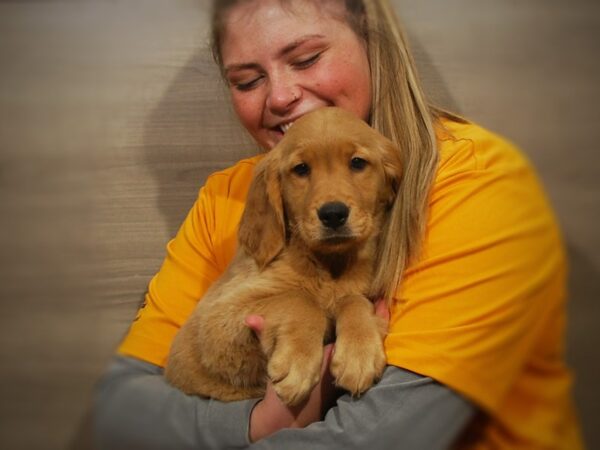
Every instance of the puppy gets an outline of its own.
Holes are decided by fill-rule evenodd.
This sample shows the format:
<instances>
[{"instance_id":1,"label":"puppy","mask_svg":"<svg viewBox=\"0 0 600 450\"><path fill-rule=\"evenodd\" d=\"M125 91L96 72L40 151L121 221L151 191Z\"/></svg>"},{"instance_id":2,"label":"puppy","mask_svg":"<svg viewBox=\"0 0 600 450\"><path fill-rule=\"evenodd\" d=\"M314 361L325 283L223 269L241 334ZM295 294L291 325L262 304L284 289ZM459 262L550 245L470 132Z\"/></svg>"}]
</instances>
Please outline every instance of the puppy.
<instances>
[{"instance_id":1,"label":"puppy","mask_svg":"<svg viewBox=\"0 0 600 450\"><path fill-rule=\"evenodd\" d=\"M330 368L337 385L356 395L368 389L381 374L385 365L383 342L384 330L367 295L372 277L380 232L383 228L401 176L399 152L392 143L350 113L338 108L324 108L305 115L294 124L281 141L257 165L239 228L237 253L225 273L207 292L174 339L165 372L168 381L185 392L230 401L263 396L268 377L281 399L290 406L296 404L306 397L319 380L324 340L334 329L336 342ZM265 326L260 341L243 322L251 313L265 317Z\"/></svg>"}]
</instances>

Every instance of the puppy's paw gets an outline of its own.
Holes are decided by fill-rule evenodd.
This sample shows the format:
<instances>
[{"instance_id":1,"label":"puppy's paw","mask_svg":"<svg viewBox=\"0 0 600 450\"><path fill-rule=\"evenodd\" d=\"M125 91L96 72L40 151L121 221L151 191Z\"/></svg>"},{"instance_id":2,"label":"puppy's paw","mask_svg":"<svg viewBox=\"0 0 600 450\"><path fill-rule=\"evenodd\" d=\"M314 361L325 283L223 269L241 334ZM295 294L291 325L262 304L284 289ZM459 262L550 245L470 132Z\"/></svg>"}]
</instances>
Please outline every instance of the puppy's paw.
<instances>
[{"instance_id":1,"label":"puppy's paw","mask_svg":"<svg viewBox=\"0 0 600 450\"><path fill-rule=\"evenodd\" d=\"M335 350L331 361L330 370L336 381L337 385L345 389L355 396L362 393L371 387L373 383L379 379L385 367L386 361L381 334L376 330L372 330L366 333L338 336L335 346Z\"/></svg>"},{"instance_id":2,"label":"puppy's paw","mask_svg":"<svg viewBox=\"0 0 600 450\"><path fill-rule=\"evenodd\" d=\"M319 380L320 376L322 353L318 348L313 352L296 349L279 347L275 350L268 364L268 373L274 388L281 400L288 405L296 405L309 395L312 390Z\"/></svg>"}]
</instances>

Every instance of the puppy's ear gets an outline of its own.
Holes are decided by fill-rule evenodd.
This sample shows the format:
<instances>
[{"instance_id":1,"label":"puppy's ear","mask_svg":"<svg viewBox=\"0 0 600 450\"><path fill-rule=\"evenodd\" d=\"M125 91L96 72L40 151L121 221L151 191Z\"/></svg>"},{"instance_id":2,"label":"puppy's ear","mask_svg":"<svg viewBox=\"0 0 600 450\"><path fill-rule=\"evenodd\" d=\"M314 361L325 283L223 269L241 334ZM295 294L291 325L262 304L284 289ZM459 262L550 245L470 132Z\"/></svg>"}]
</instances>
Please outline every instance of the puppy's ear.
<instances>
[{"instance_id":1,"label":"puppy's ear","mask_svg":"<svg viewBox=\"0 0 600 450\"><path fill-rule=\"evenodd\" d=\"M256 167L253 180L250 186L244 212L241 219L238 234L239 243L244 250L255 259L258 266L262 269L272 261L283 249L285 242L285 227L281 189L277 167L277 158L275 153L269 153ZM274 148L271 152L275 152Z\"/></svg>"},{"instance_id":2,"label":"puppy's ear","mask_svg":"<svg viewBox=\"0 0 600 450\"><path fill-rule=\"evenodd\" d=\"M381 151L383 166L386 178L386 180L392 191L391 193L390 204L393 200L393 198L398 191L403 175L403 170L402 155L400 149L391 141L389 139L383 138L379 145Z\"/></svg>"}]
</instances>

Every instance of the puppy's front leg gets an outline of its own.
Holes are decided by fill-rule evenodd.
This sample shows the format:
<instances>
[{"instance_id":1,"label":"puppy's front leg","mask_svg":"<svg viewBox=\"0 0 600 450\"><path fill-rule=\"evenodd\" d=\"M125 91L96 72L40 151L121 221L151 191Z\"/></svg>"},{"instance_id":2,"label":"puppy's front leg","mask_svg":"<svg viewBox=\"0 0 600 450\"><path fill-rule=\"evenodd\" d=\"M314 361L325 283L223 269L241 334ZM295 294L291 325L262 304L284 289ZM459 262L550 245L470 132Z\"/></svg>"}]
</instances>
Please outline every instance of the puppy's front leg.
<instances>
[{"instance_id":1,"label":"puppy's front leg","mask_svg":"<svg viewBox=\"0 0 600 450\"><path fill-rule=\"evenodd\" d=\"M366 297L359 295L351 295L339 299L336 303L336 343L330 369L336 380L337 385L347 390L354 395L358 395L368 389L382 374L386 361L383 346L384 327L381 319L374 314L374 306Z\"/></svg>"},{"instance_id":2,"label":"puppy's front leg","mask_svg":"<svg viewBox=\"0 0 600 450\"><path fill-rule=\"evenodd\" d=\"M328 325L328 320L323 310L319 307L305 294L301 292L290 292L275 298L270 298L268 309L264 312L265 320L265 327L261 341L268 360L267 370L275 390L281 399L288 405L294 405L305 399L319 380L321 364L323 355L323 341Z\"/></svg>"}]
</instances>

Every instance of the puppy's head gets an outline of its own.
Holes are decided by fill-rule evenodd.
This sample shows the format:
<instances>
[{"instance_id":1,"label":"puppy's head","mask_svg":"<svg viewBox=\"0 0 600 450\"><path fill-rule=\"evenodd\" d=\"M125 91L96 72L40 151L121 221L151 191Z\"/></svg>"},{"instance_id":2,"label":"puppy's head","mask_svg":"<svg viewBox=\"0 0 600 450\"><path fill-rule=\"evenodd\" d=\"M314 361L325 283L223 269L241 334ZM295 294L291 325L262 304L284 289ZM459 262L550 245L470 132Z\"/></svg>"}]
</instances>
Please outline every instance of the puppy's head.
<instances>
[{"instance_id":1,"label":"puppy's head","mask_svg":"<svg viewBox=\"0 0 600 450\"><path fill-rule=\"evenodd\" d=\"M295 123L282 140L261 162L257 169L240 227L240 242L262 267L279 253L289 238L301 240L311 251L325 253L340 253L360 245L380 231L387 211L393 200L401 177L400 153L393 143L347 111L337 108L323 108L304 116Z\"/></svg>"}]
</instances>

